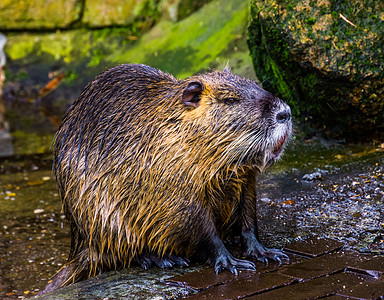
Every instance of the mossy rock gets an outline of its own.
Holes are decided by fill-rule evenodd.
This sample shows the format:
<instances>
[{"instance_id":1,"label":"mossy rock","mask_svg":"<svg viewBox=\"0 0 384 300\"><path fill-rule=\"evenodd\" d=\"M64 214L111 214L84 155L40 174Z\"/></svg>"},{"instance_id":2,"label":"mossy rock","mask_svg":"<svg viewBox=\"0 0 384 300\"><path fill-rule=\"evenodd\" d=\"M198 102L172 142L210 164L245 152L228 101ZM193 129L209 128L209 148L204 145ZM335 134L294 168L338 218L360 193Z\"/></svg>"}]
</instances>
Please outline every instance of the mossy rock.
<instances>
[{"instance_id":1,"label":"mossy rock","mask_svg":"<svg viewBox=\"0 0 384 300\"><path fill-rule=\"evenodd\" d=\"M324 134L331 137L353 141L382 140L384 136L384 36L384 3L380 0L357 0L345 1L337 0L305 1L293 0L284 2L274 0L254 1L250 4L252 19L249 29L249 43L256 72L265 87L288 101L292 107L297 120L310 123L313 128L321 129Z\"/></svg>"},{"instance_id":2,"label":"mossy rock","mask_svg":"<svg viewBox=\"0 0 384 300\"><path fill-rule=\"evenodd\" d=\"M158 10L159 8L156 0L128 0L124 1L116 0L95 0L91 1L85 1L83 17L81 22L88 27L97 28L108 26L124 26L132 24L139 19L144 21L149 24L155 21L159 15Z\"/></svg>"},{"instance_id":3,"label":"mossy rock","mask_svg":"<svg viewBox=\"0 0 384 300\"><path fill-rule=\"evenodd\" d=\"M23 1L7 0L0 0L0 30L43 29L66 28L81 17L82 0L56 0L52 1L40 0L27 0Z\"/></svg>"}]
</instances>

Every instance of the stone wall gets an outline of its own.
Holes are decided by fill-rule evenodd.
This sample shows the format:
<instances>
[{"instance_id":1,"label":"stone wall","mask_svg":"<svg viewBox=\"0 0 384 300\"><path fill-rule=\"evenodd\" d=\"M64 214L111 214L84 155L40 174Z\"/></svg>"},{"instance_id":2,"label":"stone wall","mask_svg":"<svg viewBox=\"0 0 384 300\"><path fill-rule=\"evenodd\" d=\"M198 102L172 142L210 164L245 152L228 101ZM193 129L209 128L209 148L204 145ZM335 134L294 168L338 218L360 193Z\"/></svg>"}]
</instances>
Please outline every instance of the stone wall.
<instances>
[{"instance_id":1,"label":"stone wall","mask_svg":"<svg viewBox=\"0 0 384 300\"><path fill-rule=\"evenodd\" d=\"M185 17L211 0L198 1L194 0L184 1L180 0L99 0L52 0L48 1L44 0L2 0L0 3L0 31L29 30L44 30L85 28L98 28L112 26L126 26L131 25L136 21L146 21L151 24L161 16L176 21Z\"/></svg>"},{"instance_id":2,"label":"stone wall","mask_svg":"<svg viewBox=\"0 0 384 300\"><path fill-rule=\"evenodd\" d=\"M84 3L84 1L78 0L56 0L52 1L40 0L27 1L15 0L2 0L0 3L0 30L44 29L67 28L80 19L81 13Z\"/></svg>"}]
</instances>

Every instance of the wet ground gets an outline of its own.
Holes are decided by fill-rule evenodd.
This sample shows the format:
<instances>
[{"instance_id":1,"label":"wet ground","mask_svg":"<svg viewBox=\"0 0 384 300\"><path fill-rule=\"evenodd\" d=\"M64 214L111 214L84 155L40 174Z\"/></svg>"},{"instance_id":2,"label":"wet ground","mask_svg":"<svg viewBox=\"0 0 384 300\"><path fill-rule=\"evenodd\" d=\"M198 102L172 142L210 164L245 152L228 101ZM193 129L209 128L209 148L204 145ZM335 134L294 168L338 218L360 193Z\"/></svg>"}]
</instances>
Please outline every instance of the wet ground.
<instances>
[{"instance_id":1,"label":"wet ground","mask_svg":"<svg viewBox=\"0 0 384 300\"><path fill-rule=\"evenodd\" d=\"M366 254L384 254L384 206L384 153L381 145L348 146L316 140L303 142L293 141L283 160L259 179L260 188L258 198L260 235L266 245L280 247L314 235L338 240L347 245L344 249ZM60 206L55 184L51 174L51 154L4 159L0 161L0 299L14 299L32 296L45 286L48 280L62 265L65 261L69 246L68 228L63 217L60 213ZM155 269L150 272L149 277L166 279L187 271L173 270L160 271ZM137 279L143 278L145 273L135 268L133 278L129 271L124 271L126 278ZM170 292L167 297L181 296L184 294ZM152 296L162 291L152 288ZM186 288L185 295L192 291ZM145 294L143 300L150 294Z\"/></svg>"},{"instance_id":2,"label":"wet ground","mask_svg":"<svg viewBox=\"0 0 384 300\"><path fill-rule=\"evenodd\" d=\"M186 274L168 279L166 283L193 289L195 291L185 298L190 299L233 299L244 298L248 300L265 299L271 300L280 299L288 300L317 299L382 299L384 292L384 256L363 255L359 253L342 249L344 244L335 240L324 238L313 237L298 241L287 245L284 250L290 257L290 264L280 265L276 263L264 264L256 261L257 272L243 271L236 277L228 272L224 272L217 277L212 268Z\"/></svg>"},{"instance_id":3,"label":"wet ground","mask_svg":"<svg viewBox=\"0 0 384 300\"><path fill-rule=\"evenodd\" d=\"M12 299L20 297L27 297L36 293L45 286L48 280L61 266L65 262L69 246L68 228L64 224L64 220L60 213L60 205L55 183L51 176L51 154L31 156L16 158L2 159L0 163L0 273L0 299Z\"/></svg>"},{"instance_id":4,"label":"wet ground","mask_svg":"<svg viewBox=\"0 0 384 300\"><path fill-rule=\"evenodd\" d=\"M383 146L354 146L332 145L322 148L316 141L304 148L302 144L296 143L290 151L281 166L285 169L275 170L265 175L260 182L263 188L259 195L260 231L265 233L264 238L267 242L276 246L287 243L316 234L323 237L335 238L347 244L347 248L356 250L360 252L384 254L384 157Z\"/></svg>"}]
</instances>

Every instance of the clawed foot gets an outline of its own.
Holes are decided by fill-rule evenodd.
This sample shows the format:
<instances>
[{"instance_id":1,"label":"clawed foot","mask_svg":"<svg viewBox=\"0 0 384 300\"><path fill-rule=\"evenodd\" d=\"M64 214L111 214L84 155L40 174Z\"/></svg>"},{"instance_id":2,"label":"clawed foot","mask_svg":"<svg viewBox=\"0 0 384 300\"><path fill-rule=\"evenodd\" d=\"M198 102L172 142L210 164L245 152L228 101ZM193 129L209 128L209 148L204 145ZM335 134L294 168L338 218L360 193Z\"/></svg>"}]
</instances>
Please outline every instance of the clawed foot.
<instances>
[{"instance_id":1,"label":"clawed foot","mask_svg":"<svg viewBox=\"0 0 384 300\"><path fill-rule=\"evenodd\" d=\"M185 258L180 257L173 255L165 255L162 257L157 256L159 255L153 254L143 254L136 256L134 259L142 268L146 270L150 268L153 264L161 268L170 268L176 265L185 267L189 266L189 260Z\"/></svg>"},{"instance_id":2,"label":"clawed foot","mask_svg":"<svg viewBox=\"0 0 384 300\"><path fill-rule=\"evenodd\" d=\"M237 276L238 274L238 269L243 270L247 270L256 271L256 269L255 264L249 261L245 260L237 259L228 253L229 254L224 254L217 257L214 266L216 274L220 272L224 269L228 270L232 273Z\"/></svg>"},{"instance_id":3,"label":"clawed foot","mask_svg":"<svg viewBox=\"0 0 384 300\"><path fill-rule=\"evenodd\" d=\"M254 234L254 229L250 229L242 232L242 235L244 239L246 247L245 256L247 257L254 258L264 263L268 263L268 260L272 260L277 262L281 264L282 263L289 263L289 257L284 253L280 249L268 248L262 245L257 238L255 232Z\"/></svg>"},{"instance_id":4,"label":"clawed foot","mask_svg":"<svg viewBox=\"0 0 384 300\"><path fill-rule=\"evenodd\" d=\"M277 262L281 264L283 263L287 263L289 262L289 258L282 250L273 248L269 248L262 246L264 245L259 244L258 246L248 250L245 254L246 257L254 258L261 262L268 263L268 260L272 260Z\"/></svg>"}]
</instances>

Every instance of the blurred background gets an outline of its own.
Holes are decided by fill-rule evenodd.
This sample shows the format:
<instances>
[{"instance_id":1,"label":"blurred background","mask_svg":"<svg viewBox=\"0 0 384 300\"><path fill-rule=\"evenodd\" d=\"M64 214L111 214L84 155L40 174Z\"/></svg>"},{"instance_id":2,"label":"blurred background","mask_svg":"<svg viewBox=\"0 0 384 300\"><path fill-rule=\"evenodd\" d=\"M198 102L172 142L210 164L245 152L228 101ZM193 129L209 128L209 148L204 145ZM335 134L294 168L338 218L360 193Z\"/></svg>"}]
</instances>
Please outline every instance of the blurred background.
<instances>
[{"instance_id":1,"label":"blurred background","mask_svg":"<svg viewBox=\"0 0 384 300\"><path fill-rule=\"evenodd\" d=\"M235 72L255 79L252 63L246 41L249 16L249 3L245 1L224 1L218 2L189 0L185 1L173 0L87 1L83 0L59 1L32 0L34 1L2 1L0 5L0 31L8 38L4 50L7 61L3 69L5 78L3 96L6 118L12 137L14 154L39 153L49 151L51 141L65 111L80 93L86 84L105 69L123 63L143 63L161 69L181 78L214 68L219 68L229 62Z\"/></svg>"},{"instance_id":2,"label":"blurred background","mask_svg":"<svg viewBox=\"0 0 384 300\"><path fill-rule=\"evenodd\" d=\"M255 80L290 104L295 126L294 136L283 160L261 182L261 199L272 221L264 229L267 244L280 246L289 239L315 233L321 236L338 237L353 247L370 251L383 251L381 232L384 226L383 197L384 99L384 2L380 0L322 0L318 1L234 0L20 0L0 0L0 7L0 298L20 298L36 294L65 261L69 245L68 229L60 212L60 203L50 169L52 164L51 144L64 113L89 81L106 69L122 63L143 63L170 73L180 78L230 65L233 73ZM347 220L340 229L339 218ZM312 187L318 194L310 195Z\"/></svg>"}]
</instances>

